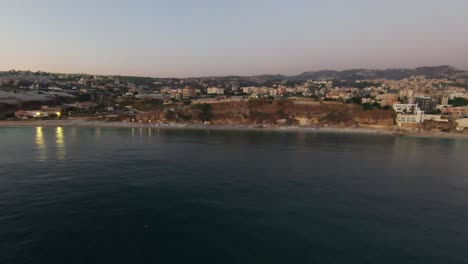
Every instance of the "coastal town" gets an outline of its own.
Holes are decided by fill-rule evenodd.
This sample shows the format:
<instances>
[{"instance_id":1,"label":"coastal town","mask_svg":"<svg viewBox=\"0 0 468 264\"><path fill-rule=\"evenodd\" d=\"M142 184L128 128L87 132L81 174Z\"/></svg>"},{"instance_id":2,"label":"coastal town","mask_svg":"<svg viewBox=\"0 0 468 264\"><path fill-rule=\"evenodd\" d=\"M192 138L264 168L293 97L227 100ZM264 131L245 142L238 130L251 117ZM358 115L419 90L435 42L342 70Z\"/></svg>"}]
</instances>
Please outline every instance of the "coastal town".
<instances>
[{"instance_id":1,"label":"coastal town","mask_svg":"<svg viewBox=\"0 0 468 264\"><path fill-rule=\"evenodd\" d=\"M117 76L103 76L83 74L61 74L15 70L0 72L0 120L16 121L33 120L77 120L132 123L225 125L283 126L357 128L389 128L397 130L468 133L468 73L449 66L440 66L406 70L395 70L377 71L357 70L345 72L315 72L292 77L271 75L248 77L231 76L223 77L176 78L160 78Z\"/></svg>"}]
</instances>

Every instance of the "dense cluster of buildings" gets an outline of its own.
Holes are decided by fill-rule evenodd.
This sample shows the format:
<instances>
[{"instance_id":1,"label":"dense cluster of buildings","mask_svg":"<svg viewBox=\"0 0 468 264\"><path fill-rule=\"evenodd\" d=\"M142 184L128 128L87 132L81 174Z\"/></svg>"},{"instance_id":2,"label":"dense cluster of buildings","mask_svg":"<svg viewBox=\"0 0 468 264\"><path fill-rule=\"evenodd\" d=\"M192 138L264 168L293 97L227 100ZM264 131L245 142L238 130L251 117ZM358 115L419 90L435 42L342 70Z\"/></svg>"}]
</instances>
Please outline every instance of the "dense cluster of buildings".
<instances>
[{"instance_id":1,"label":"dense cluster of buildings","mask_svg":"<svg viewBox=\"0 0 468 264\"><path fill-rule=\"evenodd\" d=\"M0 104L10 104L21 96L64 97L75 98L74 102L68 101L61 106L75 106L85 110L101 106L105 111L113 112L125 109L126 105L133 100L159 100L165 103L187 102L185 101L210 103L228 101L248 100L254 98L286 98L295 99L303 97L319 101L340 101L346 103L357 103L369 108L377 108L394 109L397 114L396 121L399 125L423 122L429 120L444 122L451 116L463 117L468 115L468 92L468 80L448 78L440 79L432 79L421 76L412 77L399 80L380 79L347 81L333 79L294 81L283 80L260 82L240 77L198 78L177 79L173 78L164 79L120 76L99 76L79 74L58 74L24 71L0 72ZM34 111L18 111L16 117L23 118L57 116L58 110L39 109ZM85 107L86 103L95 107Z\"/></svg>"}]
</instances>

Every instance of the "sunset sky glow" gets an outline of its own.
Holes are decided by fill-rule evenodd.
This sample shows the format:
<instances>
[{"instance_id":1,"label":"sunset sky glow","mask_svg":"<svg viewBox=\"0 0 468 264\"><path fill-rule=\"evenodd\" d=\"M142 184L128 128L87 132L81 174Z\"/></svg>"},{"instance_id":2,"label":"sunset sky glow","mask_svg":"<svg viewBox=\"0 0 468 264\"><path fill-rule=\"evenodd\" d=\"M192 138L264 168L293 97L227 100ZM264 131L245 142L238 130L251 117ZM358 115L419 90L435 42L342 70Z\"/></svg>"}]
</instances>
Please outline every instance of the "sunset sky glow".
<instances>
[{"instance_id":1,"label":"sunset sky glow","mask_svg":"<svg viewBox=\"0 0 468 264\"><path fill-rule=\"evenodd\" d=\"M304 71L326 69L416 67L447 64L468 70L468 1L464 0L330 0L272 0L268 1L254 0L225 1L219 0L124 1L58 0L16 1L0 0L2 12L0 19L0 70L37 70L57 72L80 72L100 74L118 74L163 77L209 76L218 75L298 74Z\"/></svg>"}]
</instances>

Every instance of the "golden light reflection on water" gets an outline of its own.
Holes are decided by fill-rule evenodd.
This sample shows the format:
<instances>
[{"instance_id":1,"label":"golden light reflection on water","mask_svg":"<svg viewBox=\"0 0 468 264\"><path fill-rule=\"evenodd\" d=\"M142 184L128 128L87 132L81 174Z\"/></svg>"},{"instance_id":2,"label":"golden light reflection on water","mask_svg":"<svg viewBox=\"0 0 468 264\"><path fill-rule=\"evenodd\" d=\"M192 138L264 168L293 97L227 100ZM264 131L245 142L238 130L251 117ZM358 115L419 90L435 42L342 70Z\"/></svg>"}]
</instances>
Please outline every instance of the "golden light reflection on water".
<instances>
[{"instance_id":1,"label":"golden light reflection on water","mask_svg":"<svg viewBox=\"0 0 468 264\"><path fill-rule=\"evenodd\" d=\"M139 136L151 136L155 135L159 136L160 134L160 130L156 128L152 129L154 128L143 129L145 128L130 128L130 133L132 137Z\"/></svg>"},{"instance_id":2,"label":"golden light reflection on water","mask_svg":"<svg viewBox=\"0 0 468 264\"><path fill-rule=\"evenodd\" d=\"M61 127L57 127L56 130L56 151L57 159L62 160L66 157L66 148L64 139L64 135L63 128Z\"/></svg>"},{"instance_id":3,"label":"golden light reflection on water","mask_svg":"<svg viewBox=\"0 0 468 264\"><path fill-rule=\"evenodd\" d=\"M39 150L38 157L37 157L39 161L46 161L47 159L47 148L45 144L43 129L42 127L36 127L36 130L35 141L37 149Z\"/></svg>"}]
</instances>

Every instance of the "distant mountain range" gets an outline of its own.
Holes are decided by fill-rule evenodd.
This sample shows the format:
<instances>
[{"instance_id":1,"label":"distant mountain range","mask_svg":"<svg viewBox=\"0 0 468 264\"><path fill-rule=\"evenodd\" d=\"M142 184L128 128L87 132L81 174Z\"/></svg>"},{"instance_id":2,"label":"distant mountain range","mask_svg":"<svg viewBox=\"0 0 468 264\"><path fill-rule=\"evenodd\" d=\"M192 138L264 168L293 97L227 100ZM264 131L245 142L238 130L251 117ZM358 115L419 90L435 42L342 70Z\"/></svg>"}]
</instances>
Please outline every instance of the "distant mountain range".
<instances>
[{"instance_id":1,"label":"distant mountain range","mask_svg":"<svg viewBox=\"0 0 468 264\"><path fill-rule=\"evenodd\" d=\"M468 72L451 66L443 65L444 66L426 67L421 67L413 69L391 69L379 70L355 69L339 71L333 70L326 70L305 72L296 76L274 75L262 75L247 77L250 79L257 82L263 82L275 80L291 80L295 81L306 80L324 80L335 79L352 81L366 79L389 79L398 80L414 76L425 76L428 78L459 78L468 79Z\"/></svg>"},{"instance_id":2,"label":"distant mountain range","mask_svg":"<svg viewBox=\"0 0 468 264\"><path fill-rule=\"evenodd\" d=\"M236 75L220 76L213 76L185 78L163 78L151 77L133 76L111 75L104 75L109 76L118 77L124 80L139 84L149 85L159 80L170 79L206 80L225 81L238 81L246 84L251 83L258 83L262 84L271 81L280 81L285 80L294 81L317 80L343 80L348 81L382 79L399 80L413 76L424 76L428 78L436 79L445 78L453 80L458 79L463 79L468 80L468 71L462 70L446 64L441 66L434 66L420 67L412 69L407 69L399 68L379 70L361 69L354 69L338 71L336 70L325 70L304 72L298 75L290 76L278 74L279 75L272 75L240 76ZM58 73L37 72L36 75L41 74L45 75ZM2 73L11 73L0 71L0 78ZM90 74L81 74L85 76Z\"/></svg>"}]
</instances>

